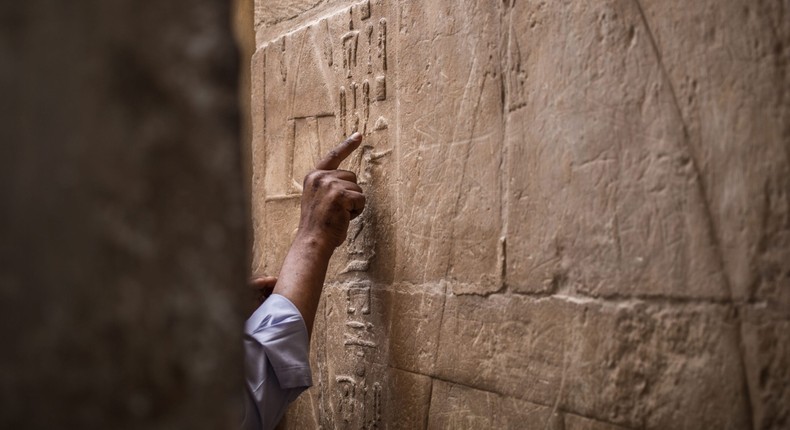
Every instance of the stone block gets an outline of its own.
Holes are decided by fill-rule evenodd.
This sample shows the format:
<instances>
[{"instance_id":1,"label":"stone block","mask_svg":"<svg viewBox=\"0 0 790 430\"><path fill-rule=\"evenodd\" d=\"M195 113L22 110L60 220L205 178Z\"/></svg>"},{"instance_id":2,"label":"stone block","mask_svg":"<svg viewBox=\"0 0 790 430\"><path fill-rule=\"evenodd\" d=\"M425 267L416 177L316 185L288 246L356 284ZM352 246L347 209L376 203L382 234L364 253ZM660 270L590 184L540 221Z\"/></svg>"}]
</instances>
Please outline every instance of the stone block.
<instances>
[{"instance_id":1,"label":"stone block","mask_svg":"<svg viewBox=\"0 0 790 430\"><path fill-rule=\"evenodd\" d=\"M412 372L428 375L434 374L434 366L436 359L441 321L445 298L446 285L424 286L397 285L385 290L383 302L388 308L387 312L389 316L388 343L389 343L388 362L392 366Z\"/></svg>"},{"instance_id":2,"label":"stone block","mask_svg":"<svg viewBox=\"0 0 790 430\"><path fill-rule=\"evenodd\" d=\"M564 414L563 420L564 430L623 430L627 428L597 420L587 418L571 414Z\"/></svg>"},{"instance_id":3,"label":"stone block","mask_svg":"<svg viewBox=\"0 0 790 430\"><path fill-rule=\"evenodd\" d=\"M699 297L722 299L729 296L699 180L681 118L675 106L671 85L666 79L636 2L615 0L598 2L515 3L509 10L507 69L508 106L507 127L509 209L508 214L507 283L517 292L582 291L591 295Z\"/></svg>"},{"instance_id":4,"label":"stone block","mask_svg":"<svg viewBox=\"0 0 790 430\"><path fill-rule=\"evenodd\" d=\"M428 421L429 408L431 404L432 388L433 381L427 376L401 370L391 367L388 371L388 380L385 389L385 402L382 406L382 420L379 428L410 430L414 429L425 428Z\"/></svg>"},{"instance_id":5,"label":"stone block","mask_svg":"<svg viewBox=\"0 0 790 430\"><path fill-rule=\"evenodd\" d=\"M742 389L745 383L739 356L736 325L724 306L700 305L667 308L636 303L611 304L556 298L536 300L514 296L491 295L487 298L471 297L448 297L443 316L435 374L441 379L545 405L556 405L564 411L628 427L645 425L650 428L741 428L748 424L748 400Z\"/></svg>"},{"instance_id":6,"label":"stone block","mask_svg":"<svg viewBox=\"0 0 790 430\"><path fill-rule=\"evenodd\" d=\"M502 202L500 166L502 161L503 123L502 107L501 62L498 47L499 42L501 2L471 2L431 1L433 2L401 2L397 65L399 79L395 86L399 107L399 234L396 279L420 284L445 279L451 282L451 290L460 293L489 293L501 289L500 236L502 232Z\"/></svg>"},{"instance_id":7,"label":"stone block","mask_svg":"<svg viewBox=\"0 0 790 430\"><path fill-rule=\"evenodd\" d=\"M486 391L482 391L469 387L434 379L430 407L430 414L427 428L434 429L495 429L562 430L562 415L552 411L551 407L544 406Z\"/></svg>"},{"instance_id":8,"label":"stone block","mask_svg":"<svg viewBox=\"0 0 790 430\"><path fill-rule=\"evenodd\" d=\"M785 314L769 310L761 306L750 306L744 309L742 328L743 356L753 412L753 429L776 429L787 428L790 424L790 318Z\"/></svg>"},{"instance_id":9,"label":"stone block","mask_svg":"<svg viewBox=\"0 0 790 430\"><path fill-rule=\"evenodd\" d=\"M654 38L668 82L674 90L676 109L680 110L688 134L687 141L696 160L723 261L736 298L770 300L783 309L790 309L790 276L787 263L790 259L790 235L787 222L790 212L790 164L787 157L790 132L790 103L785 90L790 84L786 63L790 24L787 8L779 3L757 3L746 0L733 1L723 4L708 0L692 3L675 0L669 1L641 1L650 31L646 36Z\"/></svg>"}]
</instances>

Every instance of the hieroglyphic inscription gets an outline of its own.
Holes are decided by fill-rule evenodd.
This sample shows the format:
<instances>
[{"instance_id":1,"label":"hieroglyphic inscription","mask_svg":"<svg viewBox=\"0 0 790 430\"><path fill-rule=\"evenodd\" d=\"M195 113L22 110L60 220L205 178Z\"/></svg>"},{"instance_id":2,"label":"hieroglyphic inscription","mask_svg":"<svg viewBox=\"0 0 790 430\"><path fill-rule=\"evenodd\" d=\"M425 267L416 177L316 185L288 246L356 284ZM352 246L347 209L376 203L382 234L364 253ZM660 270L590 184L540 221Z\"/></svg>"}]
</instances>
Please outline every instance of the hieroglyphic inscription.
<instances>
[{"instance_id":1,"label":"hieroglyphic inscription","mask_svg":"<svg viewBox=\"0 0 790 430\"><path fill-rule=\"evenodd\" d=\"M354 412L356 400L356 386L357 382L351 376L340 375L335 379L340 392L340 398L337 406L337 410L342 420L347 423L351 422L354 416Z\"/></svg>"},{"instance_id":2,"label":"hieroglyphic inscription","mask_svg":"<svg viewBox=\"0 0 790 430\"><path fill-rule=\"evenodd\" d=\"M357 58L357 52L359 35L358 31L352 30L343 35L342 39L344 56L343 59L343 64L347 77L351 78L355 66L356 68Z\"/></svg>"},{"instance_id":3,"label":"hieroglyphic inscription","mask_svg":"<svg viewBox=\"0 0 790 430\"><path fill-rule=\"evenodd\" d=\"M370 304L371 300L370 291L370 284L367 282L361 282L359 283L355 283L348 287L347 292L347 313L351 315L359 313L365 315L370 315Z\"/></svg>"},{"instance_id":4,"label":"hieroglyphic inscription","mask_svg":"<svg viewBox=\"0 0 790 430\"><path fill-rule=\"evenodd\" d=\"M375 380L376 375L370 371L370 362L365 359L367 353L375 354L379 347L374 331L375 326L371 318L371 283L367 281L355 281L346 287L346 318L343 335L343 344L345 359L343 373L336 376L335 407L336 414L335 419L341 421L334 424L341 428L377 428L381 420L382 401L381 396L381 383Z\"/></svg>"},{"instance_id":5,"label":"hieroglyphic inscription","mask_svg":"<svg viewBox=\"0 0 790 430\"><path fill-rule=\"evenodd\" d=\"M377 133L387 129L385 116L379 116L374 126L371 117L372 112L382 112L381 106L387 99L386 83L387 65L387 20L384 16L374 20L370 2L366 1L358 5L360 25L354 26L353 8L351 8L349 31L342 36L340 41L343 46L343 63L346 82L340 86L339 94L338 124L345 137L357 131L366 136L364 145L354 163L358 163L359 183L365 185L371 182L373 165L378 164L379 159L390 153L388 136L384 133ZM347 248L348 262L341 273L364 273L369 270L371 262L375 255L374 247L375 243L370 228L372 221L367 211L352 222L348 238ZM377 146L385 146L384 150L375 151ZM357 55L363 55L362 61L357 61ZM352 30L357 27L363 30Z\"/></svg>"},{"instance_id":6,"label":"hieroglyphic inscription","mask_svg":"<svg viewBox=\"0 0 790 430\"><path fill-rule=\"evenodd\" d=\"M314 166L318 159L342 139L357 131L364 135L363 145L345 161L342 168L355 172L368 197L368 208L351 223L346 244L335 260L327 281L337 283L343 296L336 296L341 311L328 318L327 330L336 331L332 342L323 347L327 359L338 364L328 371L321 387L322 422L325 428L376 428L381 425L386 373L380 363L382 351L380 315L375 314L371 280L382 272L374 265L379 241L383 242L382 255L393 248L376 229L378 225L391 226L390 219L381 219L382 214L388 215L389 206L379 203L390 200L391 168L387 165L397 127L388 127L389 120L397 118L394 98L386 90L387 79L392 86L396 80L394 70L388 73L388 37L398 37L397 32L388 32L386 11L392 9L383 2L364 0L284 36L267 45L265 53L269 65L265 76L267 125L264 129L267 205L281 209L281 219L298 219L298 202L282 201L300 196L303 176ZM278 263L276 258L266 257L269 267ZM282 232L266 232L273 236Z\"/></svg>"},{"instance_id":7,"label":"hieroglyphic inscription","mask_svg":"<svg viewBox=\"0 0 790 430\"><path fill-rule=\"evenodd\" d=\"M359 30L353 30L353 12L349 29L341 38L343 53L342 62L347 84L340 86L341 95L338 100L339 104L339 125L343 134L347 136L357 131L367 134L375 130L368 127L370 108L372 102L382 102L386 100L387 42L387 19L381 18L378 23L378 32L374 41L375 26L370 23L366 24L361 39ZM370 6L367 2L359 8L363 19L368 19L370 15ZM364 67L358 67L358 56L360 51L364 52L363 56ZM373 88L373 97L371 97L371 84ZM374 62L374 48L376 53Z\"/></svg>"}]
</instances>

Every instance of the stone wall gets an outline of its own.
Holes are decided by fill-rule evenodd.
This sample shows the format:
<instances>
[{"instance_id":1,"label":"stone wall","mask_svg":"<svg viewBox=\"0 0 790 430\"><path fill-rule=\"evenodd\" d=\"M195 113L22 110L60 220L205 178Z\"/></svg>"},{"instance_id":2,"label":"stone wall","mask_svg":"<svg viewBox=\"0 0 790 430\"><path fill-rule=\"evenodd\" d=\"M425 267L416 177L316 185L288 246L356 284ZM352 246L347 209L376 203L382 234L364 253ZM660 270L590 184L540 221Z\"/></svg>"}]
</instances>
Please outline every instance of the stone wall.
<instances>
[{"instance_id":1,"label":"stone wall","mask_svg":"<svg viewBox=\"0 0 790 430\"><path fill-rule=\"evenodd\" d=\"M286 418L285 429L325 428L732 429L777 429L790 427L790 134L790 6L787 2L646 0L543 1L422 0L308 1L256 0L256 51L252 64L254 273L276 275L297 225L301 180L320 155L355 130L365 133L364 147L343 166L357 172L368 195L368 205L332 262L312 344L315 386L299 399Z\"/></svg>"},{"instance_id":2,"label":"stone wall","mask_svg":"<svg viewBox=\"0 0 790 430\"><path fill-rule=\"evenodd\" d=\"M0 257L0 429L209 429L236 428L241 419L242 371L241 338L243 316L240 301L246 280L246 228L237 100L237 51L232 39L230 7L225 2L200 0L141 2L134 0L92 0L73 2L28 0L0 2Z\"/></svg>"}]
</instances>

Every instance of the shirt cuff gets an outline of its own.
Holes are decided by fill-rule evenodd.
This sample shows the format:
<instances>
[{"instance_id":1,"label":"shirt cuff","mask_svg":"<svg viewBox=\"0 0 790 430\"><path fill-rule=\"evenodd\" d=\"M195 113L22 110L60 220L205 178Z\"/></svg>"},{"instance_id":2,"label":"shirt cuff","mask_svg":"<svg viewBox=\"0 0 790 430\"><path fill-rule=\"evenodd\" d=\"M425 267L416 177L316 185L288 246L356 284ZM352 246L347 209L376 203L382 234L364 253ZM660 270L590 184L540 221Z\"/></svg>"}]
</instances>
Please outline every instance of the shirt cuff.
<instances>
[{"instance_id":1,"label":"shirt cuff","mask_svg":"<svg viewBox=\"0 0 790 430\"><path fill-rule=\"evenodd\" d=\"M280 385L283 389L312 386L312 376L309 364L309 339L305 323L299 311L293 303L283 296L272 293L247 321L245 325L245 334L253 339L260 345L277 377Z\"/></svg>"}]
</instances>

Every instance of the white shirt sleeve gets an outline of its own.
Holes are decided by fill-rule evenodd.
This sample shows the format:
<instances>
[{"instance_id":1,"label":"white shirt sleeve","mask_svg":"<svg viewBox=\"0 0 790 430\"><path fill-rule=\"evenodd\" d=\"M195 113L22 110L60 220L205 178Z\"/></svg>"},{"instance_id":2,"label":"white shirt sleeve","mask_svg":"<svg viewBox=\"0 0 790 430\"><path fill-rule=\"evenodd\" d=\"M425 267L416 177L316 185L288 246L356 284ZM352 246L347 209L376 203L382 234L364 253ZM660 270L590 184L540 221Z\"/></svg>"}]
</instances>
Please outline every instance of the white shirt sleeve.
<instances>
[{"instance_id":1,"label":"white shirt sleeve","mask_svg":"<svg viewBox=\"0 0 790 430\"><path fill-rule=\"evenodd\" d=\"M283 416L288 406L292 402L307 388L312 385L312 377L309 365L309 339L306 326L300 313L293 303L281 295L271 294L246 322L244 340L245 362L245 413L242 429L247 430L273 429Z\"/></svg>"}]
</instances>

